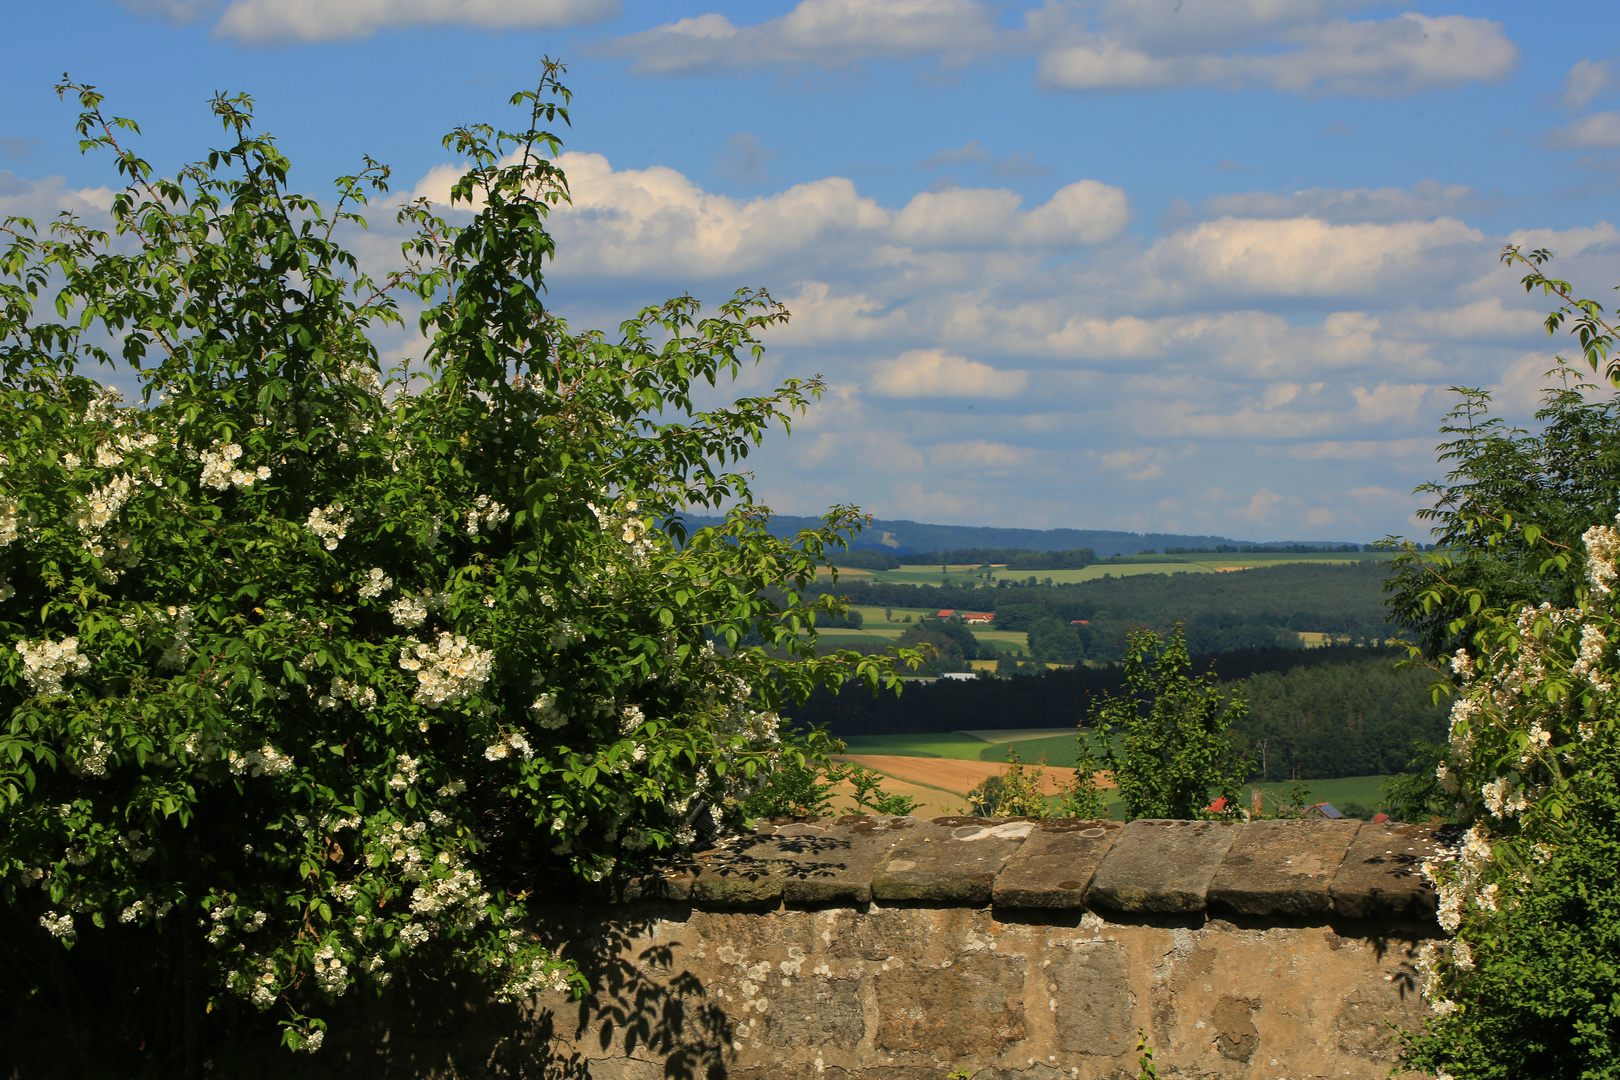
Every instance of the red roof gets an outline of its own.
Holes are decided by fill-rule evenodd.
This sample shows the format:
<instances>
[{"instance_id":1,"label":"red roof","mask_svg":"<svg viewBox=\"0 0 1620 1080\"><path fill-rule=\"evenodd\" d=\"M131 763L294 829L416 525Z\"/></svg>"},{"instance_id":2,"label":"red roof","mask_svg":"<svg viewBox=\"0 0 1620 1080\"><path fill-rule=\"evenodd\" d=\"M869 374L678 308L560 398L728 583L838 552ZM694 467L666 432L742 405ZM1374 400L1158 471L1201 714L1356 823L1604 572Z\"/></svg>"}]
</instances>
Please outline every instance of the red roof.
<instances>
[{"instance_id":1,"label":"red roof","mask_svg":"<svg viewBox=\"0 0 1620 1080\"><path fill-rule=\"evenodd\" d=\"M956 614L954 609L942 609L936 612L936 618L953 618Z\"/></svg>"}]
</instances>

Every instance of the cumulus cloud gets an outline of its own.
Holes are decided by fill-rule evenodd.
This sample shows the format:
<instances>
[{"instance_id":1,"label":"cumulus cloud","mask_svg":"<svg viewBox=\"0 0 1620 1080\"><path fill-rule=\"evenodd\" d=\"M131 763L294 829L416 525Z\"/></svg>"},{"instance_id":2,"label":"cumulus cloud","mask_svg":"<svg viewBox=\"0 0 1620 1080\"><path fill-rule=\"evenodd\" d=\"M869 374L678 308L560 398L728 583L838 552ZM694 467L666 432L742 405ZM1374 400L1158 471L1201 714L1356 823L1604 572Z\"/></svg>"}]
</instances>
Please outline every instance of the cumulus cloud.
<instances>
[{"instance_id":1,"label":"cumulus cloud","mask_svg":"<svg viewBox=\"0 0 1620 1080\"><path fill-rule=\"evenodd\" d=\"M30 159L35 148L43 142L42 138L34 137L16 137L0 136L0 155L16 160L22 161Z\"/></svg>"},{"instance_id":2,"label":"cumulus cloud","mask_svg":"<svg viewBox=\"0 0 1620 1080\"><path fill-rule=\"evenodd\" d=\"M1468 82L1500 80L1516 66L1518 51L1496 22L1465 16L1429 16L1408 12L1382 21L1333 18L1334 9L1361 5L1327 0L1217 0L1185 5L1145 4L1122 0L1083 0L1028 9L1021 30L997 29L995 8L977 0L803 0L787 15L741 27L717 12L686 18L612 41L604 51L632 58L637 72L669 75L798 64L837 68L877 58L934 58L949 66L998 54L1023 53L1038 57L1038 80L1051 90L1147 90L1190 85L1230 88L1264 87L1291 93L1385 96Z\"/></svg>"},{"instance_id":3,"label":"cumulus cloud","mask_svg":"<svg viewBox=\"0 0 1620 1080\"><path fill-rule=\"evenodd\" d=\"M1029 212L1019 212L1023 197L1006 189L959 188L921 193L913 197L894 220L893 235L904 244L923 248L978 248L1011 244L1039 248L1067 248L1104 242L1117 236L1131 220L1128 200L1123 190L1087 179L1061 188L1044 204Z\"/></svg>"},{"instance_id":4,"label":"cumulus cloud","mask_svg":"<svg viewBox=\"0 0 1620 1080\"><path fill-rule=\"evenodd\" d=\"M1574 110L1584 109L1595 97L1609 86L1612 79L1611 61L1595 62L1588 58L1575 63L1566 75L1562 103L1567 108Z\"/></svg>"},{"instance_id":5,"label":"cumulus cloud","mask_svg":"<svg viewBox=\"0 0 1620 1080\"><path fill-rule=\"evenodd\" d=\"M814 243L822 260L837 262L846 243L870 254L874 243L885 240L915 250L1029 249L1035 251L1064 250L1106 242L1118 236L1130 221L1129 201L1121 189L1088 179L1065 185L1034 210L1022 210L1023 197L1007 189L961 188L919 193L896 213L859 194L852 180L837 176L799 184L775 194L744 200L707 191L676 170L660 166L642 170L615 170L603 155L566 152L557 158L569 181L571 201L554 210L550 223L560 241L561 259L570 270L589 273L634 274L680 270L705 276L751 270L791 258L798 263ZM451 189L465 168L445 163L430 170L415 186L411 196L448 206Z\"/></svg>"},{"instance_id":6,"label":"cumulus cloud","mask_svg":"<svg viewBox=\"0 0 1620 1080\"><path fill-rule=\"evenodd\" d=\"M786 374L823 374L829 391L779 450L769 443L751 463L771 481L783 512L811 512L824 502L855 499L881 515L990 523L1004 510L1025 523L1077 524L1074 507L1119 504L1105 519L1081 513L1095 527L1163 527L1174 516L1193 529L1241 536L1245 522L1279 535L1331 528L1357 540L1362 508L1374 534L1398 529L1411 500L1321 495L1326 468L1334 491L1411 485L1434 475L1434 428L1450 385L1495 386L1515 419L1541 370L1519 360L1536 347L1541 312L1494 257L1504 240L1555 249L1564 276L1584 280L1612 263L1620 232L1608 224L1490 236L1444 211L1480 201L1476 193L1435 183L1400 189L1236 194L1220 214L1143 240L1120 231L1130 215L1126 192L1089 181L1067 186L1042 203L994 186L921 192L893 208L864 195L849 178L827 177L746 199L714 193L673 169L616 169L602 155L563 154L574 198L549 219L559 244L553 301L580 326L579 297L609 311L688 288L708 300L742 282L772 283L794 318L768 334L769 360L739 392L751 393ZM423 177L417 192L441 200L461 170L448 164ZM1179 493L1180 509L1154 512L1148 494ZM1201 493L1214 477L1241 492L1206 501ZM969 145L957 156L984 162Z\"/></svg>"},{"instance_id":7,"label":"cumulus cloud","mask_svg":"<svg viewBox=\"0 0 1620 1080\"><path fill-rule=\"evenodd\" d=\"M1375 291L1392 276L1409 276L1425 265L1425 257L1437 249L1459 244L1479 244L1484 234L1453 218L1391 224L1334 225L1316 218L1264 220L1224 217L1156 241L1150 259L1165 275L1199 286L1229 289L1235 286L1254 293L1290 296L1362 294Z\"/></svg>"},{"instance_id":8,"label":"cumulus cloud","mask_svg":"<svg viewBox=\"0 0 1620 1080\"><path fill-rule=\"evenodd\" d=\"M1050 89L1085 91L1132 89L1145 90L1194 85L1234 88L1263 87L1283 92L1367 96L1397 95L1465 82L1501 80L1516 66L1519 51L1503 34L1501 24L1465 16L1427 16L1410 12L1379 21L1254 19L1232 18L1236 5L1198 5L1222 21L1226 33L1211 36L1210 43L1224 38L1234 51L1212 52L1181 28L1173 35L1151 32L1163 29L1122 18L1075 25L1051 7L1042 13L1041 38L1069 39L1041 53L1039 79ZM1300 14L1301 4L1264 5L1278 14ZM1262 7L1243 5L1249 15ZM1151 5L1131 5L1140 11Z\"/></svg>"},{"instance_id":9,"label":"cumulus cloud","mask_svg":"<svg viewBox=\"0 0 1620 1080\"><path fill-rule=\"evenodd\" d=\"M1597 149L1601 150L1620 149L1620 112L1608 111L1589 114L1551 131L1547 138L1548 145L1555 149Z\"/></svg>"},{"instance_id":10,"label":"cumulus cloud","mask_svg":"<svg viewBox=\"0 0 1620 1080\"><path fill-rule=\"evenodd\" d=\"M676 170L658 166L643 170L614 170L604 156L569 152L558 158L569 178L572 203L558 209L551 220L562 250L560 262L572 271L615 275L738 274L781 261L823 241L886 230L893 214L857 192L850 179L835 177L795 185L777 194L743 201L705 191ZM448 172L437 177L446 191L454 173Z\"/></svg>"},{"instance_id":11,"label":"cumulus cloud","mask_svg":"<svg viewBox=\"0 0 1620 1080\"><path fill-rule=\"evenodd\" d=\"M754 134L745 132L727 137L726 150L712 158L711 165L715 172L739 183L757 183L770 179L766 168L778 155L777 151L766 147Z\"/></svg>"},{"instance_id":12,"label":"cumulus cloud","mask_svg":"<svg viewBox=\"0 0 1620 1080\"><path fill-rule=\"evenodd\" d=\"M870 383L871 391L880 396L903 398L946 397L1013 398L1024 392L1028 379L1027 371L1001 371L987 364L946 353L942 348L909 350L877 366Z\"/></svg>"},{"instance_id":13,"label":"cumulus cloud","mask_svg":"<svg viewBox=\"0 0 1620 1080\"><path fill-rule=\"evenodd\" d=\"M962 58L999 48L992 7L974 0L802 0L787 14L756 25L738 27L722 14L706 14L681 20L618 39L604 48L609 54L632 57L637 72L666 75L797 63L838 68L879 56Z\"/></svg>"},{"instance_id":14,"label":"cumulus cloud","mask_svg":"<svg viewBox=\"0 0 1620 1080\"><path fill-rule=\"evenodd\" d=\"M214 35L248 45L277 45L362 38L381 30L434 25L455 25L486 29L538 29L584 25L619 15L621 0L344 0L340 4L321 0L233 0L214 27ZM139 4L202 9L209 5L167 0L139 0Z\"/></svg>"},{"instance_id":15,"label":"cumulus cloud","mask_svg":"<svg viewBox=\"0 0 1620 1080\"><path fill-rule=\"evenodd\" d=\"M918 168L927 171L962 165L980 165L993 175L1007 179L1048 174L1054 170L1035 161L1033 152L1021 151L997 159L975 139L959 147L939 152L918 163Z\"/></svg>"},{"instance_id":16,"label":"cumulus cloud","mask_svg":"<svg viewBox=\"0 0 1620 1080\"><path fill-rule=\"evenodd\" d=\"M1500 297L1492 297L1456 307L1428 310L1411 310L1401 313L1392 323L1408 334L1461 340L1493 340L1520 338L1541 332L1545 313L1535 308L1506 306Z\"/></svg>"},{"instance_id":17,"label":"cumulus cloud","mask_svg":"<svg viewBox=\"0 0 1620 1080\"><path fill-rule=\"evenodd\" d=\"M1290 192L1245 192L1213 195L1195 208L1184 203L1169 211L1164 224L1178 225L1186 221L1222 217L1279 219L1283 218L1312 217L1335 223L1375 222L1380 223L1426 219L1470 213L1489 213L1498 207L1501 200L1484 198L1472 187L1427 179L1407 188L1302 189Z\"/></svg>"},{"instance_id":18,"label":"cumulus cloud","mask_svg":"<svg viewBox=\"0 0 1620 1080\"><path fill-rule=\"evenodd\" d=\"M923 192L914 196L895 219L892 232L897 239L908 245L934 248L1002 246L1012 231L1014 219L1023 198L1007 189L958 189L937 192Z\"/></svg>"},{"instance_id":19,"label":"cumulus cloud","mask_svg":"<svg viewBox=\"0 0 1620 1080\"><path fill-rule=\"evenodd\" d=\"M965 441L940 443L928 448L928 463L931 468L940 468L977 471L984 470L1004 470L1019 466L1025 459L1025 452L1019 448L1003 443L978 439Z\"/></svg>"},{"instance_id":20,"label":"cumulus cloud","mask_svg":"<svg viewBox=\"0 0 1620 1080\"><path fill-rule=\"evenodd\" d=\"M29 218L42 228L59 213L66 212L79 216L93 228L106 228L111 225L112 189L105 187L75 189L68 187L63 176L52 176L32 181L7 171L0 171L0 219L15 216Z\"/></svg>"}]
</instances>

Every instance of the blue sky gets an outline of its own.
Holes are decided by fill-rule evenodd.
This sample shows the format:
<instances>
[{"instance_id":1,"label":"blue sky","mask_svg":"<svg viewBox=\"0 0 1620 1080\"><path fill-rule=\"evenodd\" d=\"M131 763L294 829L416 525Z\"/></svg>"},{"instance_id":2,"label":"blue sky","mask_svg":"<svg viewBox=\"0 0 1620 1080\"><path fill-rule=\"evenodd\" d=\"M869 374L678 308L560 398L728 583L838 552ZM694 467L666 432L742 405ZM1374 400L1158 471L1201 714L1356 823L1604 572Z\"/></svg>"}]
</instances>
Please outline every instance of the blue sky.
<instances>
[{"instance_id":1,"label":"blue sky","mask_svg":"<svg viewBox=\"0 0 1620 1080\"><path fill-rule=\"evenodd\" d=\"M1495 258L1505 242L1553 248L1556 271L1600 299L1620 280L1620 19L1612 5L1231 0L640 2L633 0L63 0L8 10L7 64L0 66L0 214L103 213L114 177L106 160L78 155L71 107L51 89L64 70L107 91L110 110L142 121L144 155L169 170L222 140L205 104L212 91L246 91L295 163L295 182L315 195L367 154L391 164L399 193L445 193L456 168L438 138L458 122L516 122L504 100L536 79L543 54L563 58L576 99L564 158L576 203L552 219L560 246L551 295L577 326L612 326L638 306L686 291L717 301L739 286L767 285L795 314L745 388L816 373L829 383L825 401L751 462L763 497L782 513L853 501L878 516L949 523L1210 532L1238 537L1367 539L1417 531L1413 485L1439 476L1433 448L1452 384L1492 388L1505 416L1527 421L1554 351L1574 351L1539 328L1544 309ZM381 207L363 253L383 263L398 237ZM410 356L419 341L383 341L389 357Z\"/></svg>"}]
</instances>

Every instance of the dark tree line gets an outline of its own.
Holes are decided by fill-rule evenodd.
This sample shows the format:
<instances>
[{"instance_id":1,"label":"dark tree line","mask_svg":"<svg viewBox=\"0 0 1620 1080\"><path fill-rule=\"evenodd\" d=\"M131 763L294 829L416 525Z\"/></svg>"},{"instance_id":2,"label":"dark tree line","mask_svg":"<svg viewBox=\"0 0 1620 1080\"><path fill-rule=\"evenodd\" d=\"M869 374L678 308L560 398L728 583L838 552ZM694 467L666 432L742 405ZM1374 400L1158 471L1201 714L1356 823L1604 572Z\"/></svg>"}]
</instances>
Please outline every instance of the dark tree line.
<instances>
[{"instance_id":1,"label":"dark tree line","mask_svg":"<svg viewBox=\"0 0 1620 1080\"><path fill-rule=\"evenodd\" d=\"M1394 649L1341 647L1310 650L1270 648L1195 657L1194 673L1214 672L1228 694L1240 683L1250 712L1235 728L1238 749L1251 755L1255 778L1273 781L1393 773L1407 766L1415 737L1435 741L1444 731L1445 707L1433 705L1426 691L1429 676L1421 671L1395 669L1402 654ZM791 713L795 723L825 725L832 735L917 734L1002 728L1075 727L1088 718L1103 696L1120 694L1126 677L1121 664L1095 668L1060 669L1015 678L909 684L899 697L850 686L837 695L820 692Z\"/></svg>"}]
</instances>

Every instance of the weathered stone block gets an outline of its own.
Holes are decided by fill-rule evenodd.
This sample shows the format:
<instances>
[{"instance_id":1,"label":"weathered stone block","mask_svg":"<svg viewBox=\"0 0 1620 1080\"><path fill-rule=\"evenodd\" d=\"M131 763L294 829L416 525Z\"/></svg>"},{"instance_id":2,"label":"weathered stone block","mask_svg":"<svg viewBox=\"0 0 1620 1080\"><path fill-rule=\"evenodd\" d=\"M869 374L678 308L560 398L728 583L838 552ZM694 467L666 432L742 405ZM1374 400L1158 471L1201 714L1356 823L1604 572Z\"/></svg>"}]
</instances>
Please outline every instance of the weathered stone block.
<instances>
[{"instance_id":1,"label":"weathered stone block","mask_svg":"<svg viewBox=\"0 0 1620 1080\"><path fill-rule=\"evenodd\" d=\"M1425 918L1433 913L1437 905L1436 895L1421 876L1422 861L1438 854L1445 843L1435 827L1424 825L1379 825L1364 823L1332 882L1331 893L1337 914L1351 918Z\"/></svg>"},{"instance_id":2,"label":"weathered stone block","mask_svg":"<svg viewBox=\"0 0 1620 1080\"><path fill-rule=\"evenodd\" d=\"M1179 913L1203 910L1209 886L1241 827L1241 823L1221 821L1186 821L1143 819L1126 824L1096 872L1088 897L1090 904L1126 913Z\"/></svg>"},{"instance_id":3,"label":"weathered stone block","mask_svg":"<svg viewBox=\"0 0 1620 1080\"><path fill-rule=\"evenodd\" d=\"M1009 858L995 882L992 897L994 904L1016 908L1081 908L1096 870L1113 845L1123 827L1122 823L1103 820L1049 819L1038 823L1020 848Z\"/></svg>"},{"instance_id":4,"label":"weathered stone block","mask_svg":"<svg viewBox=\"0 0 1620 1080\"><path fill-rule=\"evenodd\" d=\"M830 955L841 960L885 961L897 957L920 957L931 947L932 921L915 917L911 911L896 909L874 909L863 914L850 910L837 912L829 936L827 948Z\"/></svg>"},{"instance_id":5,"label":"weathered stone block","mask_svg":"<svg viewBox=\"0 0 1620 1080\"><path fill-rule=\"evenodd\" d=\"M770 1047L812 1051L829 1046L849 1050L856 1048L865 1036L866 1026L857 979L800 978L781 980L788 985L769 986L760 996L769 1004L765 1014L765 1041Z\"/></svg>"},{"instance_id":6,"label":"weathered stone block","mask_svg":"<svg viewBox=\"0 0 1620 1080\"><path fill-rule=\"evenodd\" d=\"M875 982L879 1019L875 1046L890 1052L926 1053L946 1060L967 1055L993 1058L1027 1035L1023 998L1023 962L980 953L965 954L936 968L910 964L877 974Z\"/></svg>"},{"instance_id":7,"label":"weathered stone block","mask_svg":"<svg viewBox=\"0 0 1620 1080\"><path fill-rule=\"evenodd\" d=\"M1108 941L1079 942L1046 970L1055 1018L1057 1047L1065 1051L1112 1057L1132 1048L1134 1003L1128 989L1130 983L1127 952L1118 942Z\"/></svg>"},{"instance_id":8,"label":"weathered stone block","mask_svg":"<svg viewBox=\"0 0 1620 1080\"><path fill-rule=\"evenodd\" d=\"M1362 823L1358 821L1313 820L1259 820L1243 825L1211 883L1207 897L1209 906L1247 915L1301 915L1327 912L1332 909L1331 884Z\"/></svg>"},{"instance_id":9,"label":"weathered stone block","mask_svg":"<svg viewBox=\"0 0 1620 1080\"><path fill-rule=\"evenodd\" d=\"M893 847L873 878L872 896L879 901L927 902L947 906L985 906L991 902L995 881L1009 857L1016 852L1035 827L1035 819L987 819L941 817L912 829Z\"/></svg>"}]
</instances>

